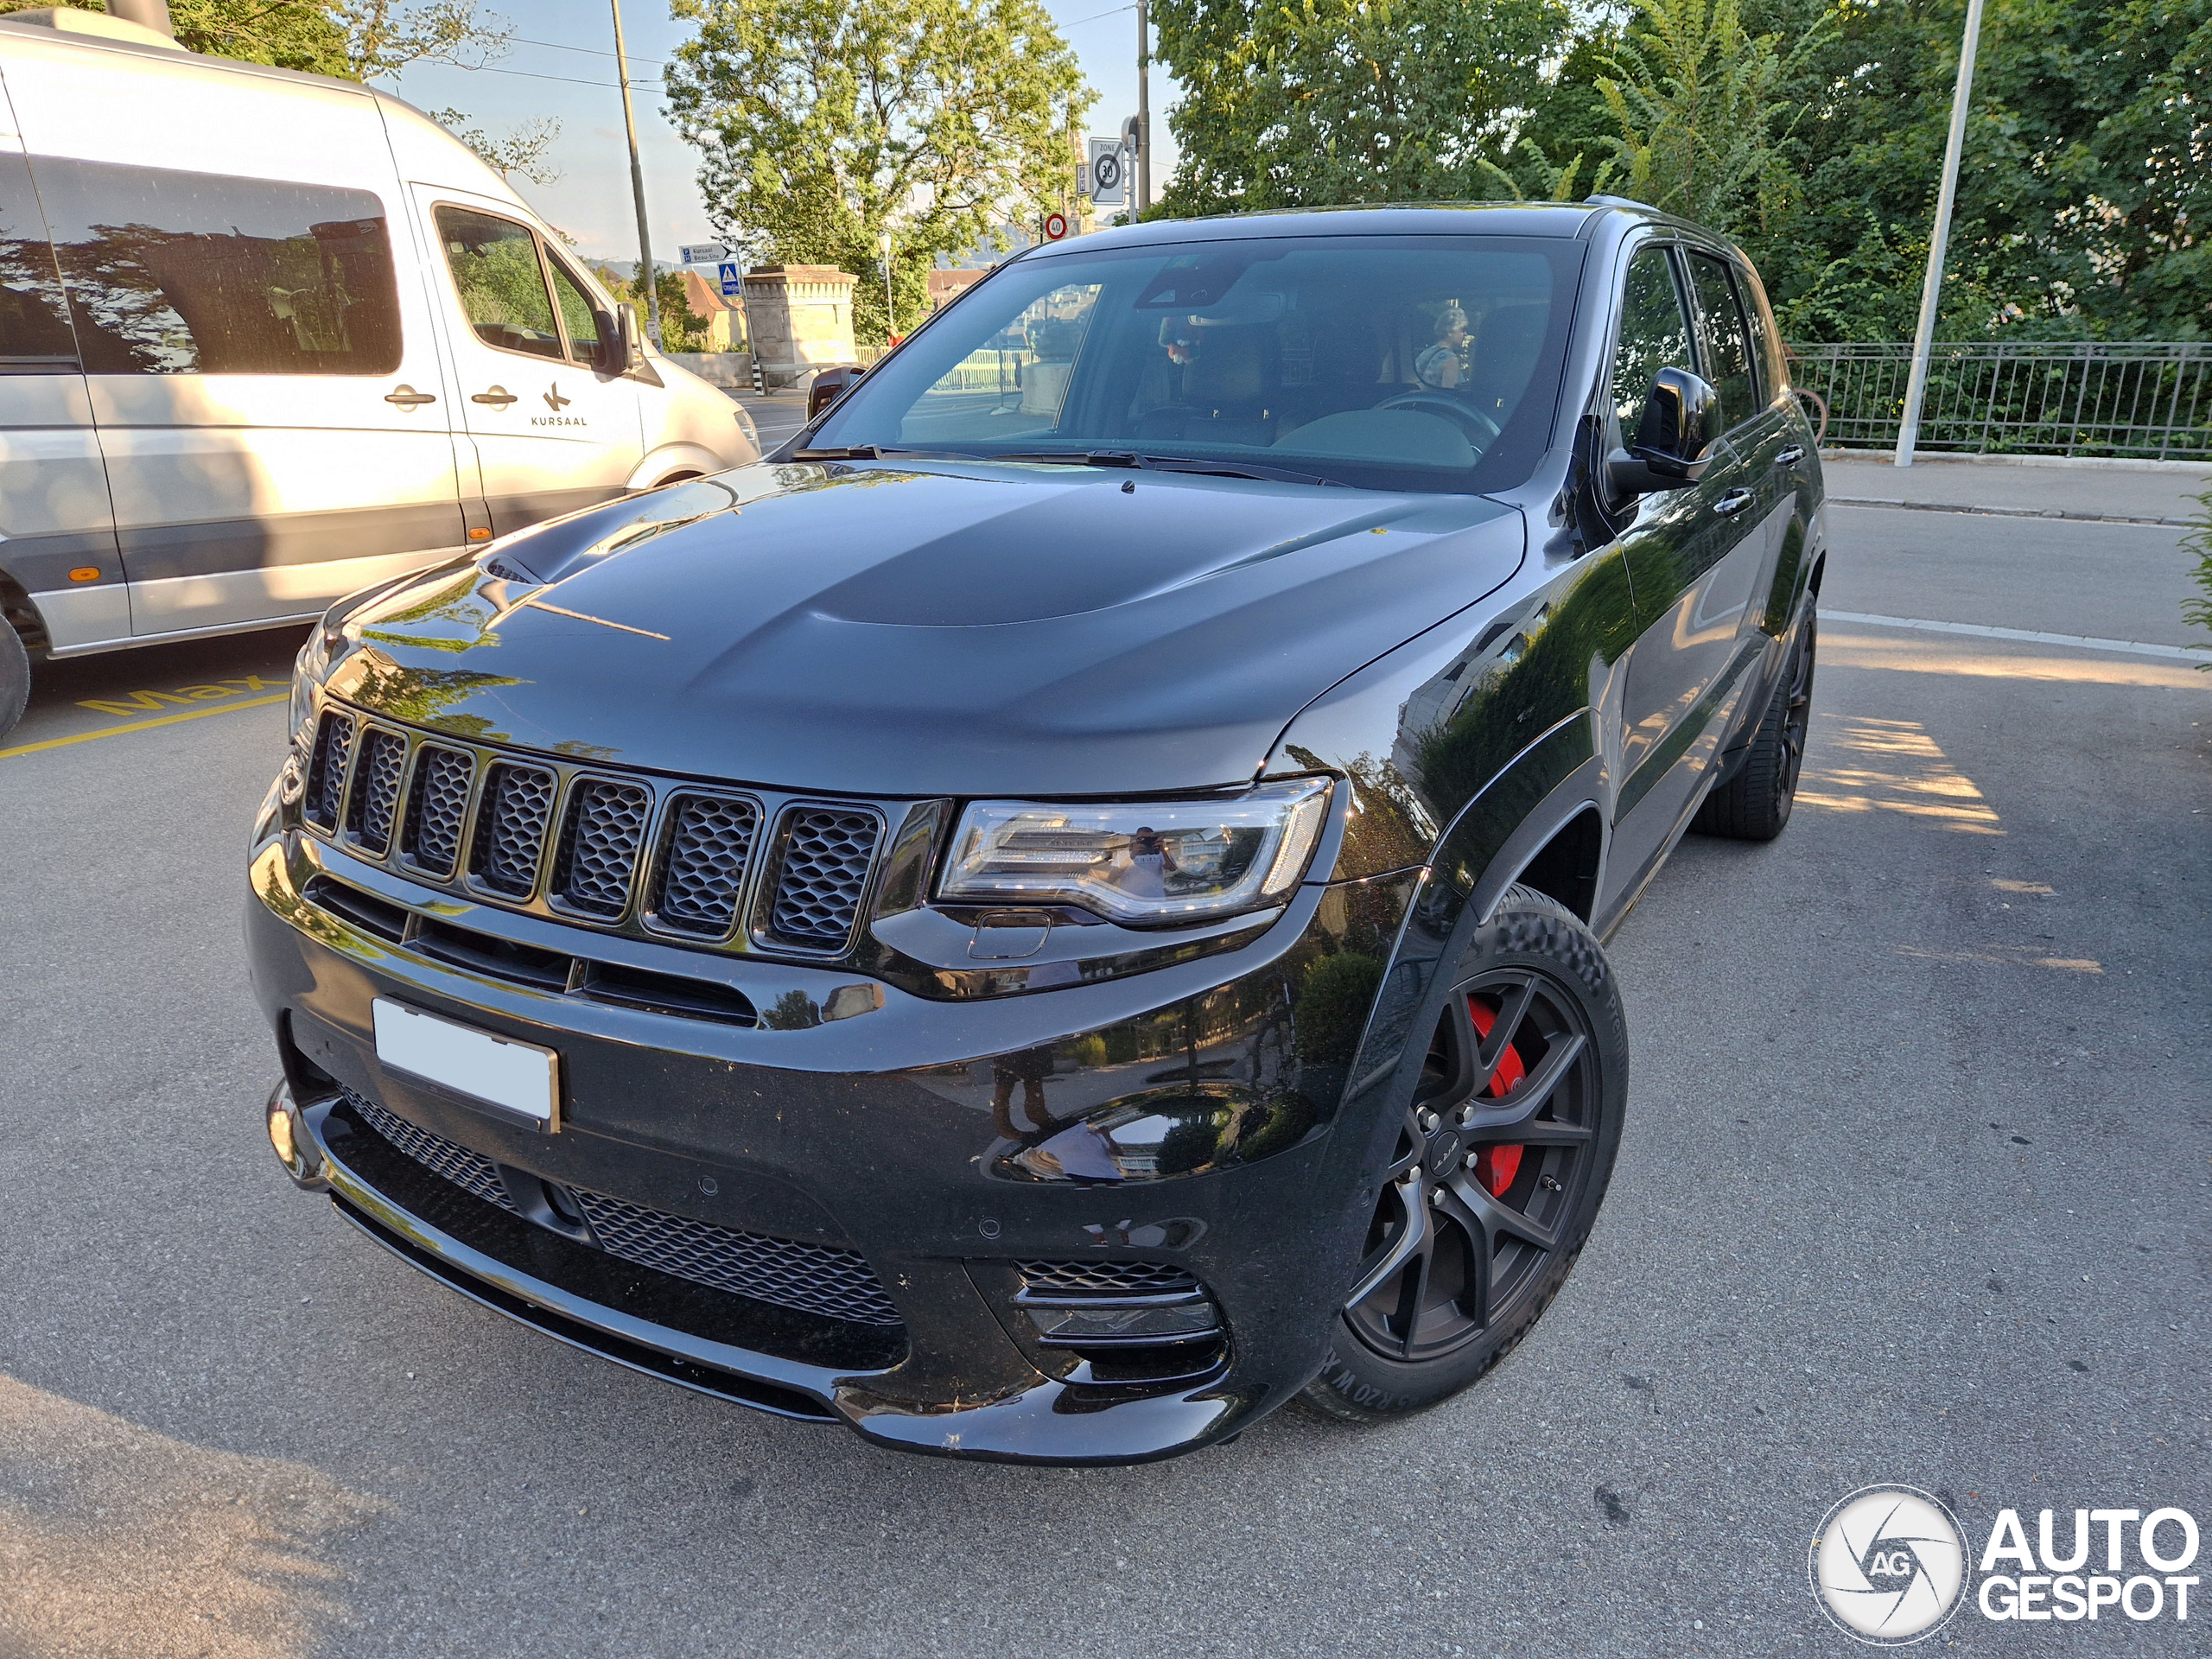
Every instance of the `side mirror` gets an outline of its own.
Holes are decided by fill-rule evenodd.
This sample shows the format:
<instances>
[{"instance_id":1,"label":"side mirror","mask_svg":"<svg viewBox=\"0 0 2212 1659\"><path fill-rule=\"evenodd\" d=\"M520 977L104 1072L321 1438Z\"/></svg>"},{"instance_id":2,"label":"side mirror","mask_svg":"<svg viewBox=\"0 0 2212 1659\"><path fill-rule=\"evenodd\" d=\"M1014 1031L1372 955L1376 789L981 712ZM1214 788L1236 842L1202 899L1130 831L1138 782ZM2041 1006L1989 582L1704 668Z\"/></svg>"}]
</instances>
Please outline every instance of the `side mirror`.
<instances>
[{"instance_id":1,"label":"side mirror","mask_svg":"<svg viewBox=\"0 0 2212 1659\"><path fill-rule=\"evenodd\" d=\"M1656 373L1628 453L1611 455L1606 472L1614 489L1629 496L1675 488L1697 481L1707 469L1719 424L1719 398L1713 385L1686 369L1667 366Z\"/></svg>"},{"instance_id":2,"label":"side mirror","mask_svg":"<svg viewBox=\"0 0 2212 1659\"><path fill-rule=\"evenodd\" d=\"M634 306L626 302L617 305L613 312L594 310L594 317L600 338L599 372L617 375L629 372L642 362L641 331Z\"/></svg>"},{"instance_id":3,"label":"side mirror","mask_svg":"<svg viewBox=\"0 0 2212 1659\"><path fill-rule=\"evenodd\" d=\"M807 419L810 423L834 404L864 376L866 370L859 365L841 365L823 370L817 374L810 386L808 397Z\"/></svg>"}]
</instances>

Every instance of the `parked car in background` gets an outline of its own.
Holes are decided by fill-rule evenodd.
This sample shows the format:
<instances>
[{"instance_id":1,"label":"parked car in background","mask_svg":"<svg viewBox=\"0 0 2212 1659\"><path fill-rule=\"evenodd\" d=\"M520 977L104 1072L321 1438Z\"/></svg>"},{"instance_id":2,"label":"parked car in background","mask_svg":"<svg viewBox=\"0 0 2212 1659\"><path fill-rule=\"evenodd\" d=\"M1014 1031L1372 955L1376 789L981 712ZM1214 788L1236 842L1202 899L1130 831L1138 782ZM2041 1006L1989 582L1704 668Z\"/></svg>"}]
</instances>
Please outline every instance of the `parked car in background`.
<instances>
[{"instance_id":1,"label":"parked car in background","mask_svg":"<svg viewBox=\"0 0 2212 1659\"><path fill-rule=\"evenodd\" d=\"M1646 208L1602 199L1583 205L1399 208L1148 223L1025 253L932 318L768 461L542 526L331 613L302 653L287 758L251 837L248 944L283 1070L265 1122L290 1175L405 1261L494 1309L611 1359L724 1398L938 1455L1050 1462L1136 1462L1218 1441L1299 1394L1338 1418L1389 1419L1438 1402L1483 1376L1548 1307L1592 1230L1628 1109L1628 1028L1603 945L1687 828L1768 841L1789 819L1807 727L1825 547L1820 467L1751 266L1724 240Z\"/></svg>"},{"instance_id":2,"label":"parked car in background","mask_svg":"<svg viewBox=\"0 0 2212 1659\"><path fill-rule=\"evenodd\" d=\"M496 175L442 128L397 99L353 83L191 54L144 28L66 10L0 29L0 733L18 717L31 660L312 620L334 599L548 517L757 458L750 420L725 396L645 347L635 324Z\"/></svg>"}]
</instances>

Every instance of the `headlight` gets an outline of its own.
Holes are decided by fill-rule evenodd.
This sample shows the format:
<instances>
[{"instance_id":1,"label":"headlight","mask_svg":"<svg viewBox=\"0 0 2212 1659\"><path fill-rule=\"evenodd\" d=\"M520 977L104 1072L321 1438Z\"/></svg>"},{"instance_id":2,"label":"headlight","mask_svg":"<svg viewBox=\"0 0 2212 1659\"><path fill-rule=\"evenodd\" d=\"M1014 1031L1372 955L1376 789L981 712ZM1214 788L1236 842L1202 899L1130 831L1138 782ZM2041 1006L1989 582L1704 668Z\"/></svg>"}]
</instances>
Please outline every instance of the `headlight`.
<instances>
[{"instance_id":1,"label":"headlight","mask_svg":"<svg viewBox=\"0 0 2212 1659\"><path fill-rule=\"evenodd\" d=\"M1238 796L1210 799L1106 804L989 801L971 804L961 820L939 898L950 903L1076 904L1117 922L1140 925L1203 920L1276 902L1299 882L1309 863L1323 823L1331 786L1326 779L1300 779L1262 785Z\"/></svg>"}]
</instances>

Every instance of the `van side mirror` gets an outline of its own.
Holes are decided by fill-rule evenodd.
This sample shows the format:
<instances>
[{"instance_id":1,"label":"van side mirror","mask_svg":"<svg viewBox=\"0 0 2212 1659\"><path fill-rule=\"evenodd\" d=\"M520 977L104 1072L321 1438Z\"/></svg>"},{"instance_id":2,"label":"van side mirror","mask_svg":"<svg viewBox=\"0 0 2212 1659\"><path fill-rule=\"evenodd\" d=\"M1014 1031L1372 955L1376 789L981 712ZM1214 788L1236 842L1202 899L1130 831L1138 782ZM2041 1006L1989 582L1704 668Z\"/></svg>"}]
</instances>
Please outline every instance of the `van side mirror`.
<instances>
[{"instance_id":1,"label":"van side mirror","mask_svg":"<svg viewBox=\"0 0 2212 1659\"><path fill-rule=\"evenodd\" d=\"M866 368L857 365L841 365L823 370L817 374L809 391L807 419L810 423L845 395L866 373Z\"/></svg>"},{"instance_id":2,"label":"van side mirror","mask_svg":"<svg viewBox=\"0 0 2212 1659\"><path fill-rule=\"evenodd\" d=\"M1708 466L1719 423L1719 396L1711 385L1686 369L1665 366L1656 374L1628 453L1617 452L1608 459L1607 477L1615 490L1628 496L1675 488L1699 480Z\"/></svg>"},{"instance_id":3,"label":"van side mirror","mask_svg":"<svg viewBox=\"0 0 2212 1659\"><path fill-rule=\"evenodd\" d=\"M594 315L600 341L600 357L596 366L601 372L616 375L628 372L642 363L641 334L634 305L625 302L617 305L612 312L594 311Z\"/></svg>"}]
</instances>

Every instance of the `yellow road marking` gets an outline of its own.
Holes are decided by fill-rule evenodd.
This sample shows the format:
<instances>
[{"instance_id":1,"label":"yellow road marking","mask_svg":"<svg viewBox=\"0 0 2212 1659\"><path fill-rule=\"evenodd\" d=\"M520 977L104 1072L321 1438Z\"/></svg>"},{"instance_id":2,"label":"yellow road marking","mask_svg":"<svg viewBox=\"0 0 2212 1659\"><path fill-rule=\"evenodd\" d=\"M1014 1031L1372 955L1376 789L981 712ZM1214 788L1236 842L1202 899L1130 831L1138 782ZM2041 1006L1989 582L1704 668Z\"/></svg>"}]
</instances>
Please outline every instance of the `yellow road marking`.
<instances>
[{"instance_id":1,"label":"yellow road marking","mask_svg":"<svg viewBox=\"0 0 2212 1659\"><path fill-rule=\"evenodd\" d=\"M276 696L205 708L126 725L113 727L8 748L0 748L0 759L22 755L107 737L205 717L244 709L264 706L289 700L289 691Z\"/></svg>"}]
</instances>

